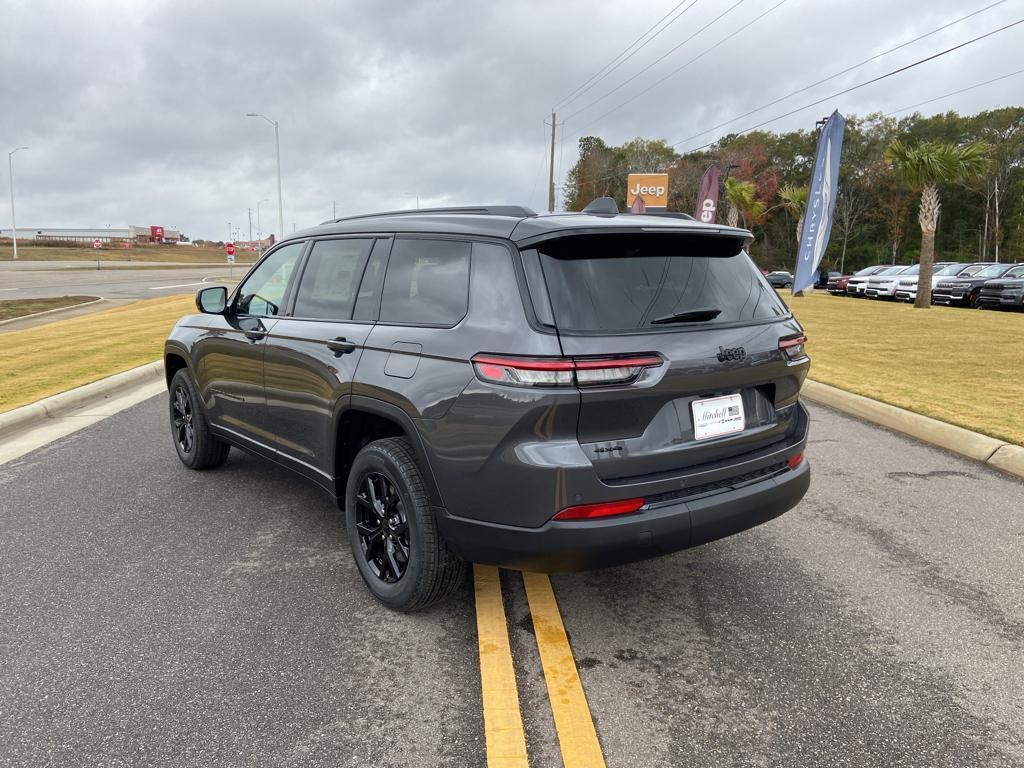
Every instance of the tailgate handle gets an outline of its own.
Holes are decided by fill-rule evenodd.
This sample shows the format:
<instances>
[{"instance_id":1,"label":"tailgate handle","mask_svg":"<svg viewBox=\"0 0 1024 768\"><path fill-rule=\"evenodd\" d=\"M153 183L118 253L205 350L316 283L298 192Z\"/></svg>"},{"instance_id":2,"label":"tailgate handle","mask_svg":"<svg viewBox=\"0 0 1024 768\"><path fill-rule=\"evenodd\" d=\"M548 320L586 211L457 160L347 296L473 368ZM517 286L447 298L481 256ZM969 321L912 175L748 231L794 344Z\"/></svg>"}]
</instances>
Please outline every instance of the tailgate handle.
<instances>
[{"instance_id":1,"label":"tailgate handle","mask_svg":"<svg viewBox=\"0 0 1024 768\"><path fill-rule=\"evenodd\" d=\"M339 336L326 342L327 347L333 351L337 357L355 350L356 344L348 341L343 337Z\"/></svg>"}]
</instances>

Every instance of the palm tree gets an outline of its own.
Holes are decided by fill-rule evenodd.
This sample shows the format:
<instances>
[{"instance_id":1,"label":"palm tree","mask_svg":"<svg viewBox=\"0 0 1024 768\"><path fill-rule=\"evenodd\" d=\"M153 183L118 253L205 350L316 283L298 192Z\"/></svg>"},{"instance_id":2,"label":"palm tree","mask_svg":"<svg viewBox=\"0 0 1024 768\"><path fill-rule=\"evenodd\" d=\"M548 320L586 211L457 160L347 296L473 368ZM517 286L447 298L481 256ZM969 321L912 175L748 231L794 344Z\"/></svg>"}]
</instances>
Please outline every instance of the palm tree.
<instances>
[{"instance_id":1,"label":"palm tree","mask_svg":"<svg viewBox=\"0 0 1024 768\"><path fill-rule=\"evenodd\" d=\"M765 212L765 206L761 201L756 199L755 186L752 182L739 180L735 178L726 178L725 183L725 196L729 206L727 217L727 224L734 227L738 226L741 216L745 227L749 220L755 220Z\"/></svg>"},{"instance_id":2,"label":"palm tree","mask_svg":"<svg viewBox=\"0 0 1024 768\"><path fill-rule=\"evenodd\" d=\"M796 234L796 238L798 245L801 238L805 212L808 196L808 188L804 186L788 185L783 187L779 190L779 194L783 201L783 205L790 214L797 217Z\"/></svg>"},{"instance_id":3,"label":"palm tree","mask_svg":"<svg viewBox=\"0 0 1024 768\"><path fill-rule=\"evenodd\" d=\"M885 151L885 161L889 163L900 180L915 191L922 192L918 219L922 232L918 288L915 308L929 308L931 300L931 281L928 277L933 273L935 235L940 208L938 185L977 178L988 170L990 163L988 145L980 140L961 147L940 141L927 141L911 147L896 139Z\"/></svg>"}]
</instances>

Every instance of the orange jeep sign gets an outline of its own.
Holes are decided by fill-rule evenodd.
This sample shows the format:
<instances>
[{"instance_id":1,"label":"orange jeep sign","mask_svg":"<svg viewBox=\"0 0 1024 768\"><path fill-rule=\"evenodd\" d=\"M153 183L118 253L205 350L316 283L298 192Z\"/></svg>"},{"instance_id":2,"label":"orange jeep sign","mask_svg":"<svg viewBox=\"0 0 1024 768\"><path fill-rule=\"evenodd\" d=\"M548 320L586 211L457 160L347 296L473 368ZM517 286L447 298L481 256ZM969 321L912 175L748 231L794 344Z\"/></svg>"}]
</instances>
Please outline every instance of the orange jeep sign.
<instances>
[{"instance_id":1,"label":"orange jeep sign","mask_svg":"<svg viewBox=\"0 0 1024 768\"><path fill-rule=\"evenodd\" d=\"M668 201L668 174L662 173L655 174L629 174L627 178L627 189L626 204L630 208L637 196L642 197L646 207L663 208L667 207Z\"/></svg>"}]
</instances>

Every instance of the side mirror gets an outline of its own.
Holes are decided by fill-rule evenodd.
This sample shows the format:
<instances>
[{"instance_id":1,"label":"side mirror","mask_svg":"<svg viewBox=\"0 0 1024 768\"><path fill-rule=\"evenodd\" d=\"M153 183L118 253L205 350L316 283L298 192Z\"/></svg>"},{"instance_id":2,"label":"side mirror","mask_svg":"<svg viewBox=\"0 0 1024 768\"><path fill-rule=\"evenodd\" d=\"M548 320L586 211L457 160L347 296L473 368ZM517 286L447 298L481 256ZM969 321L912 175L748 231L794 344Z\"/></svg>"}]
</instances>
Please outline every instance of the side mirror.
<instances>
[{"instance_id":1,"label":"side mirror","mask_svg":"<svg viewBox=\"0 0 1024 768\"><path fill-rule=\"evenodd\" d=\"M223 286L217 286L199 290L196 295L196 304L197 308L201 313L212 314L224 314L227 303L227 289Z\"/></svg>"}]
</instances>

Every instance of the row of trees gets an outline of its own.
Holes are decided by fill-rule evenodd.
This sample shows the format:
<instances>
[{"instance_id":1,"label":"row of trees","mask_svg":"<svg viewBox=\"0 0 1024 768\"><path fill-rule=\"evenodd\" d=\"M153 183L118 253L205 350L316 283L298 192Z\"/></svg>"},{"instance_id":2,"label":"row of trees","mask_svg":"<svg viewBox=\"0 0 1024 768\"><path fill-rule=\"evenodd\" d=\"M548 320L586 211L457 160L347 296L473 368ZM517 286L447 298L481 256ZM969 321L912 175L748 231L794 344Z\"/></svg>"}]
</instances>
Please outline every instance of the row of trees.
<instances>
[{"instance_id":1,"label":"row of trees","mask_svg":"<svg viewBox=\"0 0 1024 768\"><path fill-rule=\"evenodd\" d=\"M944 260L1023 260L1024 248L1024 107L1008 107L964 117L954 112L928 117L917 114L897 120L877 114L848 117L842 154L835 224L824 264L828 268L850 270L881 262L913 263L933 253ZM762 131L727 136L705 150L680 155L664 141L638 138L617 147L591 136L579 140L579 158L568 174L563 190L566 210L580 210L596 196L612 196L625 210L626 175L631 172L668 172L670 209L693 213L702 174L712 162L722 170L720 209L726 221L750 227L756 239L750 253L762 268L792 269L817 139L816 131L777 133Z\"/></svg>"}]
</instances>

